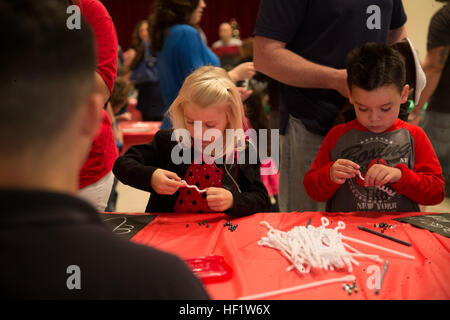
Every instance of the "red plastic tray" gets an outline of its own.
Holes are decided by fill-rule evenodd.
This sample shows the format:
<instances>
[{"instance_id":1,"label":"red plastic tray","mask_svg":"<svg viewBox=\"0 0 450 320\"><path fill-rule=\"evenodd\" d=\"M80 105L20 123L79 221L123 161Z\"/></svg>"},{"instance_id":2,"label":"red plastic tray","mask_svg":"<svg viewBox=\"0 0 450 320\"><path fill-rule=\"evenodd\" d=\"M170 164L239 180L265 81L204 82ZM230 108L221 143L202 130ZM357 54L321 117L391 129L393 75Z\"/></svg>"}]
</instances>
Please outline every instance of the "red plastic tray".
<instances>
[{"instance_id":1,"label":"red plastic tray","mask_svg":"<svg viewBox=\"0 0 450 320\"><path fill-rule=\"evenodd\" d=\"M226 262L222 256L212 255L208 256L189 259L185 260L188 265L197 277L204 283L209 283L220 282L228 280L232 277L233 272L230 266Z\"/></svg>"}]
</instances>

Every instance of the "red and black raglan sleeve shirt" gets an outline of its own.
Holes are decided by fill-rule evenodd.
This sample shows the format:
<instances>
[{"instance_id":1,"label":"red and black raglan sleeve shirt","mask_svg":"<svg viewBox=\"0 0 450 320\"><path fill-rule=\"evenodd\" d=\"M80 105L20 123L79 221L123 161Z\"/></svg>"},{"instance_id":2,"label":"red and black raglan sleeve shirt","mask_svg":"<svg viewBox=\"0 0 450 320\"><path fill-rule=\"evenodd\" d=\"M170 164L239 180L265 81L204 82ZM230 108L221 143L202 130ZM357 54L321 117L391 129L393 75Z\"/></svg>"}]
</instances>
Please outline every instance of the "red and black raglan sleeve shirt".
<instances>
[{"instance_id":1,"label":"red and black raglan sleeve shirt","mask_svg":"<svg viewBox=\"0 0 450 320\"><path fill-rule=\"evenodd\" d=\"M364 211L419 211L418 204L425 205L436 205L444 200L444 181L441 167L429 139L420 127L408 124L398 119L387 131L377 134L370 132L356 120L334 127L326 137L311 168L306 174L303 182L308 195L315 200L322 202L327 201L327 210L337 212ZM348 180L342 185L334 183L330 178L330 168L337 159L347 159L359 164L363 178L372 164L380 163L400 169L403 177L396 183L389 184L384 187L393 192L386 192L375 187L365 187L363 181L358 177Z\"/></svg>"}]
</instances>

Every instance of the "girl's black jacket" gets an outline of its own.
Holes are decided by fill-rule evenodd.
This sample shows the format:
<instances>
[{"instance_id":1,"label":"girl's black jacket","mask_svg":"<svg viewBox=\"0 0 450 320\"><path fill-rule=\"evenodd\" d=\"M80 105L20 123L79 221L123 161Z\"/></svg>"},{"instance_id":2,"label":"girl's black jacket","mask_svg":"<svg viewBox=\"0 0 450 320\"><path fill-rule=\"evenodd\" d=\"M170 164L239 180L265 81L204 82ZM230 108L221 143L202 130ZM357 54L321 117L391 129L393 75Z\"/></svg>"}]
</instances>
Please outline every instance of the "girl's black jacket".
<instances>
[{"instance_id":1,"label":"girl's black jacket","mask_svg":"<svg viewBox=\"0 0 450 320\"><path fill-rule=\"evenodd\" d=\"M159 195L151 188L151 178L155 170L162 169L175 172L182 180L191 163L174 164L171 158L172 151L179 143L171 140L173 130L160 130L154 137L153 141L148 144L133 146L122 156L117 159L113 168L113 173L122 183L151 193L146 212L164 213L173 211L179 191L172 195ZM222 182L223 186L233 194L233 206L224 213L234 216L244 216L259 212L266 212L270 206L267 190L261 180L260 171L260 163L258 158L255 164L251 164L250 150L256 152L252 145L247 143L245 150L245 164L225 164L217 164L218 168L226 165L227 170L233 179L224 171ZM191 162L194 158L194 149L192 148L179 151L180 158L188 150L191 154ZM234 183L233 178L238 186Z\"/></svg>"}]
</instances>

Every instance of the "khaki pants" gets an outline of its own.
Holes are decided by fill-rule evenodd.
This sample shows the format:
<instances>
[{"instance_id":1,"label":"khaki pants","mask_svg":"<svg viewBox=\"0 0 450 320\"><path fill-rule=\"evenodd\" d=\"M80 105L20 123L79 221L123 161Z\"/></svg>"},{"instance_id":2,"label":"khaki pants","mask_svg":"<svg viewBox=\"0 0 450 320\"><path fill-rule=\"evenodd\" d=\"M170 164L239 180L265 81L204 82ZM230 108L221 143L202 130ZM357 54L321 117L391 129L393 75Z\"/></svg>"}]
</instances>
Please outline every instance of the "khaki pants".
<instances>
[{"instance_id":1,"label":"khaki pants","mask_svg":"<svg viewBox=\"0 0 450 320\"><path fill-rule=\"evenodd\" d=\"M303 179L306 173L311 167L313 162L325 137L310 132L306 129L300 119L290 116L287 126L285 135L280 137L281 142L280 147L280 166L279 189L279 204L281 212L304 211L325 211L326 203L317 202L311 199L306 193L303 183Z\"/></svg>"},{"instance_id":2,"label":"khaki pants","mask_svg":"<svg viewBox=\"0 0 450 320\"><path fill-rule=\"evenodd\" d=\"M111 171L101 179L95 183L88 186L78 191L77 196L90 203L100 212L104 212L105 209L108 203L114 181L114 175Z\"/></svg>"}]
</instances>

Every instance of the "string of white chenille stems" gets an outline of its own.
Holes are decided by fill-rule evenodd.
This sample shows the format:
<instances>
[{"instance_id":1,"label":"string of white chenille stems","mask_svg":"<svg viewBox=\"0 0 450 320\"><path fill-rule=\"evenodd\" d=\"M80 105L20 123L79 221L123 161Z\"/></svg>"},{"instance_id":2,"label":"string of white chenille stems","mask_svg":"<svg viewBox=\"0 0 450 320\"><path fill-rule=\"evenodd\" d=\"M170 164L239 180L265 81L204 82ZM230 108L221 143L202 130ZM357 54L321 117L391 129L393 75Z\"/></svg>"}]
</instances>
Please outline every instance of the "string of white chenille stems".
<instances>
[{"instance_id":1,"label":"string of white chenille stems","mask_svg":"<svg viewBox=\"0 0 450 320\"><path fill-rule=\"evenodd\" d=\"M359 251L342 241L345 240L362 244L401 256L410 259L415 259L415 257L410 255L364 241L346 236L337 231L345 229L346 225L341 221L338 222L338 226L333 229L327 227L330 223L326 217L321 217L321 227L307 226L297 226L287 232L274 229L268 222L264 221L260 223L269 229L267 236L262 238L257 244L261 246L265 246L279 250L292 264L285 271L289 271L296 269L301 273L309 273L312 268L320 268L324 270L331 270L340 269L347 267L347 272L353 272L352 263L358 267L359 263L355 258L365 258L379 262L383 261L378 255L366 254ZM241 300L260 299L272 296L338 282L348 282L356 279L352 274L344 277L315 282L294 287L238 298Z\"/></svg>"},{"instance_id":2,"label":"string of white chenille stems","mask_svg":"<svg viewBox=\"0 0 450 320\"><path fill-rule=\"evenodd\" d=\"M384 186L376 186L376 188L386 193L390 196L392 197L396 195L396 192L392 190L386 186L382 185ZM364 181L366 179L364 178L363 178L360 171L358 171L358 176L359 174L360 179Z\"/></svg>"},{"instance_id":3,"label":"string of white chenille stems","mask_svg":"<svg viewBox=\"0 0 450 320\"><path fill-rule=\"evenodd\" d=\"M295 268L301 273L309 273L312 268L320 268L326 270L331 270L340 269L347 267L348 273L353 271L352 264L359 265L355 257L363 257L380 262L382 261L379 256L362 253L342 241L342 234L337 231L345 228L345 223L341 221L338 222L338 226L333 229L328 227L329 221L326 217L321 218L322 225L317 228L310 225L308 227L300 226L295 227L287 232L276 230L264 221L260 223L269 229L267 236L261 239L257 244L280 250L281 252L292 264L286 271L290 271Z\"/></svg>"}]
</instances>

